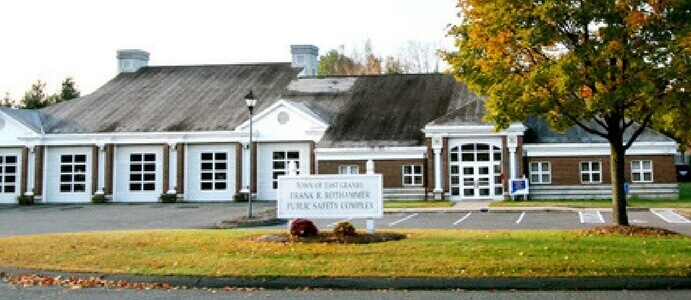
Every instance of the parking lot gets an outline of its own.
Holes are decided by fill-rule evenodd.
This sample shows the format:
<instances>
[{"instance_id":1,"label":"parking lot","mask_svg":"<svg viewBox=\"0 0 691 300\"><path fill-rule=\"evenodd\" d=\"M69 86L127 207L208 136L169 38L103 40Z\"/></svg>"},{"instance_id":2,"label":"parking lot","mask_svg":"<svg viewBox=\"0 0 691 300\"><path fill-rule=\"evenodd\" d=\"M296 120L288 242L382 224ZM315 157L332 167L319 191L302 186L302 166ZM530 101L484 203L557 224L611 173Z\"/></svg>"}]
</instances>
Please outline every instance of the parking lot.
<instances>
[{"instance_id":1,"label":"parking lot","mask_svg":"<svg viewBox=\"0 0 691 300\"><path fill-rule=\"evenodd\" d=\"M375 220L375 226L380 229L397 228L427 228L450 229L580 229L609 224L613 221L611 212L595 210L584 210L582 211L524 211L502 212L446 212L424 213L399 213L385 214L384 218ZM632 225L660 227L672 230L687 235L691 235L691 221L671 210L664 209L662 210L651 210L629 211L629 220ZM314 222L318 228L333 228L340 220L318 220ZM347 220L352 222L356 228L366 228L366 220Z\"/></svg>"},{"instance_id":2,"label":"parking lot","mask_svg":"<svg viewBox=\"0 0 691 300\"><path fill-rule=\"evenodd\" d=\"M131 205L123 204L101 205L43 205L28 207L0 207L0 236L8 236L42 233L117 230L158 229L194 229L213 228L218 221L247 214L247 203L186 203L164 204L156 203ZM499 212L462 211L428 212L408 212L386 213L383 218L374 220L377 229L415 228L464 229L578 229L610 224L612 219L611 212L606 210L554 211L517 211ZM632 225L649 226L665 228L687 235L691 235L691 221L669 209L629 210L629 220ZM343 220L337 219L314 220L320 230L328 230ZM259 202L254 204L255 212L274 208L274 203ZM366 220L350 220L358 229L366 229ZM284 224L267 228L286 228Z\"/></svg>"}]
</instances>

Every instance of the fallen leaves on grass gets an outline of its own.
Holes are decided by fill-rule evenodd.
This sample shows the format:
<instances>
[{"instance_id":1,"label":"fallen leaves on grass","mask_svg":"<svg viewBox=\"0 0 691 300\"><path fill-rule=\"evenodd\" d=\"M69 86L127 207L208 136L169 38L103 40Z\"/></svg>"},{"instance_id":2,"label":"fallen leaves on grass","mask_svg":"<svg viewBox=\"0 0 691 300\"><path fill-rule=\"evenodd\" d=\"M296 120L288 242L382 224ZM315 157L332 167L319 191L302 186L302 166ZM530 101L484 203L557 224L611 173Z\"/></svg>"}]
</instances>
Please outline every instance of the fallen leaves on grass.
<instances>
[{"instance_id":1,"label":"fallen leaves on grass","mask_svg":"<svg viewBox=\"0 0 691 300\"><path fill-rule=\"evenodd\" d=\"M607 226L602 226L586 229L582 231L582 234L586 236L593 235L601 235L624 236L653 237L672 236L679 236L680 234L670 230L659 228L653 227L630 225L632 226L611 225Z\"/></svg>"},{"instance_id":2,"label":"fallen leaves on grass","mask_svg":"<svg viewBox=\"0 0 691 300\"><path fill-rule=\"evenodd\" d=\"M73 290L85 288L129 289L142 290L163 289L167 290L171 289L178 290L184 290L189 288L186 286L176 286L166 283L149 283L107 280L97 277L79 278L81 277L68 277L45 275L26 274L12 275L7 275L1 272L0 275L6 283L15 286L25 287L38 286L56 286L65 287ZM263 288L247 287L233 287L227 286L219 289L223 291L254 291L263 290ZM206 289L204 290L215 291L215 289Z\"/></svg>"}]
</instances>

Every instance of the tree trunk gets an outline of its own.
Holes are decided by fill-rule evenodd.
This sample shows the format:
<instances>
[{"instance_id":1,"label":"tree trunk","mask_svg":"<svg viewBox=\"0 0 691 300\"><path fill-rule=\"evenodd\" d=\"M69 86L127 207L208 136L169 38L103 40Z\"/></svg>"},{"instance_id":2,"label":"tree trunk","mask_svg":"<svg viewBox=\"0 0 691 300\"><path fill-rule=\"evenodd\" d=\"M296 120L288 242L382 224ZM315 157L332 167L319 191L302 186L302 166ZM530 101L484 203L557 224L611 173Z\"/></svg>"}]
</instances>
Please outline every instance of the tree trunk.
<instances>
[{"instance_id":1,"label":"tree trunk","mask_svg":"<svg viewBox=\"0 0 691 300\"><path fill-rule=\"evenodd\" d=\"M625 173L625 149L623 143L611 143L610 146L611 151L610 160L610 170L612 191L613 213L613 224L618 225L629 226L627 211L627 202L624 184L626 182Z\"/></svg>"}]
</instances>

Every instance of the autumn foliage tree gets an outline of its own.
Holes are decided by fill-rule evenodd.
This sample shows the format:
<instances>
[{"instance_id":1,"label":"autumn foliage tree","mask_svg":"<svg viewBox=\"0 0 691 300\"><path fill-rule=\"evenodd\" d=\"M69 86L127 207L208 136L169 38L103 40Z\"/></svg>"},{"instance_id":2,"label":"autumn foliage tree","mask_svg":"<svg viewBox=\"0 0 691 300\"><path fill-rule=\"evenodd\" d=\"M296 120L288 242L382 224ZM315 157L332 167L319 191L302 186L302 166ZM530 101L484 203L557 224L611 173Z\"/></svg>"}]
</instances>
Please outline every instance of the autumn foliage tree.
<instances>
[{"instance_id":1,"label":"autumn foliage tree","mask_svg":"<svg viewBox=\"0 0 691 300\"><path fill-rule=\"evenodd\" d=\"M487 97L488 120L493 121L498 128L505 128L513 122L522 121L531 116L538 116L546 119L552 128L563 131L575 125L609 141L613 206L613 224L628 225L624 188L625 176L625 154L647 126L673 133L681 141L689 140L691 125L691 105L689 80L691 55L691 0L609 0L593 1L571 0L459 0L461 24L451 28L450 33L456 40L456 49L445 53L445 58L456 78L466 83L474 91Z\"/></svg>"}]
</instances>

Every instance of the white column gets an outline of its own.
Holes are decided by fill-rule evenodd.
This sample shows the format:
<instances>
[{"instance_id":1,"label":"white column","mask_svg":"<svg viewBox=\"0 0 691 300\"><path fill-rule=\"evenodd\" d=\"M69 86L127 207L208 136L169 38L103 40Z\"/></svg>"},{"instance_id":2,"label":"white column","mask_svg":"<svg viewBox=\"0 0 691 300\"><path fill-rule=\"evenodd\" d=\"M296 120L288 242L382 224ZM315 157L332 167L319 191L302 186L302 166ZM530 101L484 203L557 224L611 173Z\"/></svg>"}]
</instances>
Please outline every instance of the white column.
<instances>
[{"instance_id":1,"label":"white column","mask_svg":"<svg viewBox=\"0 0 691 300\"><path fill-rule=\"evenodd\" d=\"M98 171L97 169L98 175L97 190L94 195L105 195L104 187L105 189L105 171L106 167L105 156L105 144L97 144L98 150Z\"/></svg>"},{"instance_id":2,"label":"white column","mask_svg":"<svg viewBox=\"0 0 691 300\"><path fill-rule=\"evenodd\" d=\"M433 149L434 155L434 172L435 184L433 192L436 200L441 200L443 192L442 177L442 160L441 155L442 149L437 149Z\"/></svg>"},{"instance_id":3,"label":"white column","mask_svg":"<svg viewBox=\"0 0 691 300\"><path fill-rule=\"evenodd\" d=\"M516 151L518 144L517 139L518 141L517 135L511 134L507 136L507 144L509 152L510 159L509 164L510 162L509 171L510 179L515 179L517 178L516 174L517 170L516 157Z\"/></svg>"},{"instance_id":4,"label":"white column","mask_svg":"<svg viewBox=\"0 0 691 300\"><path fill-rule=\"evenodd\" d=\"M242 165L241 167L243 171L241 173L241 189L240 193L249 193L249 174L248 170L250 167L250 156L249 158L250 153L249 149L250 145L247 143L243 143L241 149L242 147Z\"/></svg>"},{"instance_id":5,"label":"white column","mask_svg":"<svg viewBox=\"0 0 691 300\"><path fill-rule=\"evenodd\" d=\"M169 190L165 193L170 194L177 194L177 188L176 190L177 180L177 154L176 143L168 143L169 149L169 164L168 168L169 172L168 184Z\"/></svg>"},{"instance_id":6,"label":"white column","mask_svg":"<svg viewBox=\"0 0 691 300\"><path fill-rule=\"evenodd\" d=\"M27 196L33 196L35 187L35 176L36 172L35 167L35 146L31 145L26 147L30 150L28 151L27 168L27 190L25 194Z\"/></svg>"},{"instance_id":7,"label":"white column","mask_svg":"<svg viewBox=\"0 0 691 300\"><path fill-rule=\"evenodd\" d=\"M376 229L375 228L375 224L374 219L367 219L366 222L366 232L369 234L374 234ZM371 174L375 174L374 171L374 164L373 160L369 159L366 163L366 174L371 175Z\"/></svg>"}]
</instances>

